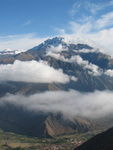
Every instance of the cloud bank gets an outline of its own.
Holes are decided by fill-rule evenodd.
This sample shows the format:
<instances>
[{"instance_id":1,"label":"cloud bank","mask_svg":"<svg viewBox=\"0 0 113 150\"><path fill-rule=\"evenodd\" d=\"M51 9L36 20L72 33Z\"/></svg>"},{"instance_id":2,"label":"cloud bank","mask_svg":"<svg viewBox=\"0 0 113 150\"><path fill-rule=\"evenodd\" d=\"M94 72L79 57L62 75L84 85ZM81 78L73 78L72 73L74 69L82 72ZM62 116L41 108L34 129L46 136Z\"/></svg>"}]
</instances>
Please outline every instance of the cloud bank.
<instances>
[{"instance_id":1,"label":"cloud bank","mask_svg":"<svg viewBox=\"0 0 113 150\"><path fill-rule=\"evenodd\" d=\"M64 62L72 63L76 63L80 65L85 69L88 69L88 73L95 76L100 76L102 73L103 72L102 69L101 69L96 65L88 62L88 61L81 59L83 58L78 55L73 56L70 58L66 58L62 55L59 53L58 54L59 50L59 47L55 47L55 51L50 48L49 50L48 48L48 51L46 55L48 56L48 55L53 57L58 60L60 60ZM60 50L61 52L61 49Z\"/></svg>"},{"instance_id":2,"label":"cloud bank","mask_svg":"<svg viewBox=\"0 0 113 150\"><path fill-rule=\"evenodd\" d=\"M113 77L113 70L109 69L103 73L108 76Z\"/></svg>"},{"instance_id":3,"label":"cloud bank","mask_svg":"<svg viewBox=\"0 0 113 150\"><path fill-rule=\"evenodd\" d=\"M93 93L82 93L72 90L68 91L70 92L63 91L51 92L51 91L43 93L36 94L28 96L18 95L7 94L5 97L0 98L0 105L4 105L5 107L5 104L9 103L15 106L20 106L29 111L33 111L36 112L41 111L45 113L54 112L52 113L57 113L59 112L66 115L70 115L73 117L80 116L90 118L94 118L105 117L105 116L113 114L113 102L112 98L113 96L113 92L107 91L96 91Z\"/></svg>"},{"instance_id":4,"label":"cloud bank","mask_svg":"<svg viewBox=\"0 0 113 150\"><path fill-rule=\"evenodd\" d=\"M40 62L34 61L28 61L24 62L17 60L13 63L15 64L1 65L0 66L0 81L16 81L27 82L44 83L49 83L56 82L65 83L69 81L70 79L70 77L63 73L62 69L56 70L52 67L51 67L46 63L48 62L42 61L38 61Z\"/></svg>"}]
</instances>

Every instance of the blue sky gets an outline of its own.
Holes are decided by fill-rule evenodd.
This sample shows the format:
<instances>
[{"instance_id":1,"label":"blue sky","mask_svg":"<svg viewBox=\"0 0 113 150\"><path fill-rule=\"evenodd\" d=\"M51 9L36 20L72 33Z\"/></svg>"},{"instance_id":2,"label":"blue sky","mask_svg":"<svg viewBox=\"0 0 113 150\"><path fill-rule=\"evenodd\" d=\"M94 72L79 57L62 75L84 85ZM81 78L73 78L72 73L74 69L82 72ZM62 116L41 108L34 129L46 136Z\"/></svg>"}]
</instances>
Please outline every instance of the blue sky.
<instances>
[{"instance_id":1,"label":"blue sky","mask_svg":"<svg viewBox=\"0 0 113 150\"><path fill-rule=\"evenodd\" d=\"M48 38L51 38L55 36L63 36L70 40L74 41L79 41L91 43L96 43L104 47L109 49L109 51L112 51L113 43L112 41L113 37L113 0L0 0L0 50L7 49L7 48L14 49L27 49L37 45L44 40Z\"/></svg>"},{"instance_id":2,"label":"blue sky","mask_svg":"<svg viewBox=\"0 0 113 150\"><path fill-rule=\"evenodd\" d=\"M54 27L64 27L68 22L68 21L70 18L68 11L72 6L74 2L74 0L0 0L0 21L1 19L0 27L1 31L0 32L1 35L16 34L22 34L35 33L41 37L54 35L55 33Z\"/></svg>"}]
</instances>

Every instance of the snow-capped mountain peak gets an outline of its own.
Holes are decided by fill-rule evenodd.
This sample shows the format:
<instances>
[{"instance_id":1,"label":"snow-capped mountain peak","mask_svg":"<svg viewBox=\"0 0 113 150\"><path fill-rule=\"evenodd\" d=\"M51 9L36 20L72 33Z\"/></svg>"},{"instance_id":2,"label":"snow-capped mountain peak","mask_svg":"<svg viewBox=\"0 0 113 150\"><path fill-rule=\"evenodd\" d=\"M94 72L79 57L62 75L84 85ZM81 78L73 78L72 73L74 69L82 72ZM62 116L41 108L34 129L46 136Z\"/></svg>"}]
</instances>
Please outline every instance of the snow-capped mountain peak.
<instances>
[{"instance_id":1,"label":"snow-capped mountain peak","mask_svg":"<svg viewBox=\"0 0 113 150\"><path fill-rule=\"evenodd\" d=\"M36 46L33 48L29 50L45 50L43 49L47 50L45 49L49 50L47 49L52 47L55 48L63 47L61 48L64 50L66 49L71 50L78 50L87 49L92 51L93 48L90 46L86 44L76 43L71 43L68 39L61 37L55 37L51 39L48 39L42 43L37 46Z\"/></svg>"},{"instance_id":2,"label":"snow-capped mountain peak","mask_svg":"<svg viewBox=\"0 0 113 150\"><path fill-rule=\"evenodd\" d=\"M56 47L61 44L62 45L67 43L64 42L64 38L60 37L56 37L52 39L49 39L44 42L45 46L47 45L51 45L55 47Z\"/></svg>"},{"instance_id":3,"label":"snow-capped mountain peak","mask_svg":"<svg viewBox=\"0 0 113 150\"><path fill-rule=\"evenodd\" d=\"M54 47L58 47L59 45L63 45L61 46L65 48L66 47L68 47L68 41L66 44L66 40L62 37L54 37L56 38L48 39L39 45L33 48L32 50L38 50L46 48L53 46Z\"/></svg>"}]
</instances>

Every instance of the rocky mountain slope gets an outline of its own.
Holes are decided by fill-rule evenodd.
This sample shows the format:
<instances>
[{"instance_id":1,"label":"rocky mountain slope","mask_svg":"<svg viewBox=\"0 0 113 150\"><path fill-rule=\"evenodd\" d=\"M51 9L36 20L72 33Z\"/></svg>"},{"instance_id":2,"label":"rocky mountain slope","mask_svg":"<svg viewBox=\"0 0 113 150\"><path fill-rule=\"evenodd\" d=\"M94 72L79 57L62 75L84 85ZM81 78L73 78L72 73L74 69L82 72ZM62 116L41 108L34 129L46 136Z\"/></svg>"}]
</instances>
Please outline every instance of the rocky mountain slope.
<instances>
[{"instance_id":1,"label":"rocky mountain slope","mask_svg":"<svg viewBox=\"0 0 113 150\"><path fill-rule=\"evenodd\" d=\"M35 113L23 110L21 107L16 107L8 104L4 107L0 107L0 125L1 129L7 132L14 132L14 133L26 135L30 136L43 137L47 137L51 138L58 135L68 134L72 133L81 132L86 132L90 130L93 130L94 128L93 124L88 120L84 118L76 118L76 119L65 116L65 120L64 117L64 115L60 114L55 114L49 113L51 114L45 114L41 112Z\"/></svg>"}]
</instances>

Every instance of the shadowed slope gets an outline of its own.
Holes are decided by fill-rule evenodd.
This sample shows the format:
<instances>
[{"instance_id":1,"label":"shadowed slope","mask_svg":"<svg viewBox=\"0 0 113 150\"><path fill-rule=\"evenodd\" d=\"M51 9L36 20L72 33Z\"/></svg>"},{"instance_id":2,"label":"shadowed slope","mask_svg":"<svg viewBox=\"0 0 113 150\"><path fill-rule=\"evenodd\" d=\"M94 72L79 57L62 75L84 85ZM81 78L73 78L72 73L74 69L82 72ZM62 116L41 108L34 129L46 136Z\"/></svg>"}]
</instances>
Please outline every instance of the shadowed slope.
<instances>
[{"instance_id":1,"label":"shadowed slope","mask_svg":"<svg viewBox=\"0 0 113 150\"><path fill-rule=\"evenodd\" d=\"M112 150L113 148L113 128L110 128L110 129L104 132L97 135L80 146L75 149L76 150Z\"/></svg>"}]
</instances>

